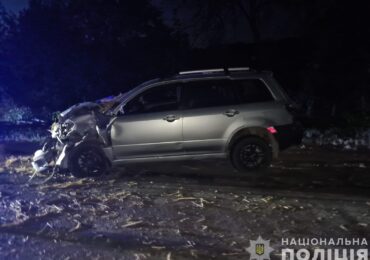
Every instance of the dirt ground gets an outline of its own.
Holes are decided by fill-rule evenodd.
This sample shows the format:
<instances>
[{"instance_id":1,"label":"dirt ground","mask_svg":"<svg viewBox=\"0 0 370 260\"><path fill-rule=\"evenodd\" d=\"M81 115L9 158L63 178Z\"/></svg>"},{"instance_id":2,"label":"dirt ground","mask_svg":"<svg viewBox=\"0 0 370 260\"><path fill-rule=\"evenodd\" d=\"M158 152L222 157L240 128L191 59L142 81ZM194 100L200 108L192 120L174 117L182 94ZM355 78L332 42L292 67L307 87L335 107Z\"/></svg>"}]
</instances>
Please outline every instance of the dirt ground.
<instances>
[{"instance_id":1,"label":"dirt ground","mask_svg":"<svg viewBox=\"0 0 370 260\"><path fill-rule=\"evenodd\" d=\"M0 259L190 259L249 259L249 254L246 250L251 239L255 240L259 235L268 240L273 248L272 259L279 259L282 238L317 237L335 238L340 237L370 239L370 153L326 150L315 146L303 149L295 148L285 151L277 162L265 172L247 175L236 173L227 162L220 161L149 164L117 169L110 175L97 179L77 179L67 176L57 176L44 184L45 176L39 176L28 182L30 175L27 156L15 157L6 163L4 158L0 166Z\"/></svg>"}]
</instances>

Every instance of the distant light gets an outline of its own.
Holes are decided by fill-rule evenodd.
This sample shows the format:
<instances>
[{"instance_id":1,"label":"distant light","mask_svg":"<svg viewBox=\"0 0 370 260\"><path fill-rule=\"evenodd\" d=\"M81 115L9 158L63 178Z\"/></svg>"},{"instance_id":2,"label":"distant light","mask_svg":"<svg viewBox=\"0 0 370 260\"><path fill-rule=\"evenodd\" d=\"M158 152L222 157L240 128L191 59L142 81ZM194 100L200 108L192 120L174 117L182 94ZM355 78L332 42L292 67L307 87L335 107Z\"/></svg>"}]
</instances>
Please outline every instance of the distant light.
<instances>
[{"instance_id":1,"label":"distant light","mask_svg":"<svg viewBox=\"0 0 370 260\"><path fill-rule=\"evenodd\" d=\"M276 134L277 132L277 131L272 125L271 127L267 127L267 130L272 134Z\"/></svg>"}]
</instances>

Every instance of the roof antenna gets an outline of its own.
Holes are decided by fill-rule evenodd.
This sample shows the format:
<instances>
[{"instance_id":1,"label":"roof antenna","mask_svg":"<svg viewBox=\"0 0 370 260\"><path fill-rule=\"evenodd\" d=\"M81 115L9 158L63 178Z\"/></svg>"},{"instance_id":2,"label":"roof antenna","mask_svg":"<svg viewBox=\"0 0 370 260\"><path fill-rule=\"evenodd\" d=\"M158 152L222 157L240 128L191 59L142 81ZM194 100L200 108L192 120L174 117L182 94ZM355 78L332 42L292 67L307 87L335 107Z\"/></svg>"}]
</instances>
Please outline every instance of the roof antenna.
<instances>
[{"instance_id":1,"label":"roof antenna","mask_svg":"<svg viewBox=\"0 0 370 260\"><path fill-rule=\"evenodd\" d=\"M224 71L226 75L230 75L230 72L228 68L226 67L224 67Z\"/></svg>"}]
</instances>

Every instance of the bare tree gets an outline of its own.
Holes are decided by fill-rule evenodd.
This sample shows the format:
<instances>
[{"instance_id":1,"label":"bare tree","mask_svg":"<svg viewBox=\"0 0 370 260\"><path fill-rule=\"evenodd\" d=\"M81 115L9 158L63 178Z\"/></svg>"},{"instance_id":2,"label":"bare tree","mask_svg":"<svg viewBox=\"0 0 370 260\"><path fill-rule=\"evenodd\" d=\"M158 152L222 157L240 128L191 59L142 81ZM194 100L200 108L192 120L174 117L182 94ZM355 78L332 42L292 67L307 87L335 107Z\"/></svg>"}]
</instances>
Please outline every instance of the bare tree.
<instances>
[{"instance_id":1,"label":"bare tree","mask_svg":"<svg viewBox=\"0 0 370 260\"><path fill-rule=\"evenodd\" d=\"M196 0L181 0L175 1L162 0L163 6L172 5L175 23L179 30L186 30L191 31L194 36L195 40L201 41L205 39L217 40L224 35L223 33L232 27L239 26L241 25L246 27L246 34L244 35L249 41L258 42L261 40L261 35L259 23L261 14L265 6L271 3L271 0L230 0L226 1L220 0L204 0L200 1Z\"/></svg>"},{"instance_id":2,"label":"bare tree","mask_svg":"<svg viewBox=\"0 0 370 260\"><path fill-rule=\"evenodd\" d=\"M274 26L282 20L277 13L274 17L268 16L272 9L277 10L285 10L287 15L293 14L296 20L297 26L302 26L302 32L306 23L310 23L319 17L320 10L326 10L325 6L330 4L328 0L326 4L316 0L309 1L301 0L203 0L161 0L162 5L162 9L172 8L174 24L178 30L187 31L195 42L210 41L218 41L230 34L232 30L242 35L244 39L250 42L258 43L262 40L264 32L261 30L266 30L266 22L270 22L270 26Z\"/></svg>"}]
</instances>

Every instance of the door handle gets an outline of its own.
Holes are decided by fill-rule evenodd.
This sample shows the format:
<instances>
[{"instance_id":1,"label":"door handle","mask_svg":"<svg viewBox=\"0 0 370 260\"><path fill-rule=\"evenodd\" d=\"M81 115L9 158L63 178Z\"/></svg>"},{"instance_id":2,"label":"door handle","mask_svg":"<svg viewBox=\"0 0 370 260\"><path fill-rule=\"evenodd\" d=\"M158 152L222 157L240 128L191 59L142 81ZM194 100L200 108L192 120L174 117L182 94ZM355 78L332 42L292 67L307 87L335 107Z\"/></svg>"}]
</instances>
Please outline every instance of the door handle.
<instances>
[{"instance_id":1,"label":"door handle","mask_svg":"<svg viewBox=\"0 0 370 260\"><path fill-rule=\"evenodd\" d=\"M225 115L229 117L232 117L240 113L240 112L234 109L231 109L226 111L225 110L224 115Z\"/></svg>"},{"instance_id":2,"label":"door handle","mask_svg":"<svg viewBox=\"0 0 370 260\"><path fill-rule=\"evenodd\" d=\"M179 119L180 118L174 115L168 115L164 117L163 120L165 120L169 122L173 122Z\"/></svg>"}]
</instances>

